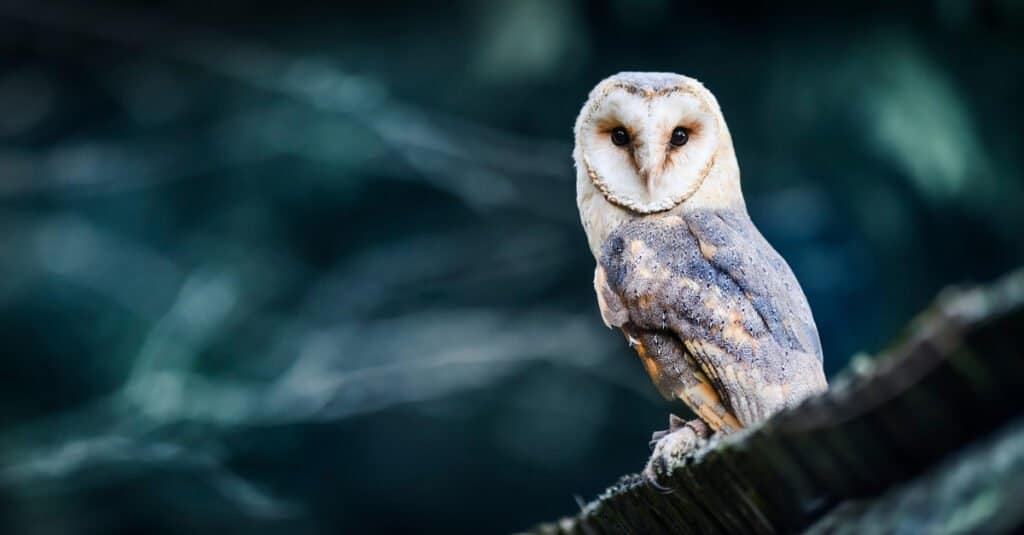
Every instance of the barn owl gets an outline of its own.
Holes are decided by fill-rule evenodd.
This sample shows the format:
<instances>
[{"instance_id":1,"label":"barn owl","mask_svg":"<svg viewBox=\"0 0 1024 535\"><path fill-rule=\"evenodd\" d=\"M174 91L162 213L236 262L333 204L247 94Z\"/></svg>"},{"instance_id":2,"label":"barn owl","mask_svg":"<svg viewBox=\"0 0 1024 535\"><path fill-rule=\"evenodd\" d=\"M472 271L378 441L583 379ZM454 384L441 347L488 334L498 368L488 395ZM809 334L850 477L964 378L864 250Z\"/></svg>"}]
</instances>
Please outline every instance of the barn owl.
<instances>
[{"instance_id":1,"label":"barn owl","mask_svg":"<svg viewBox=\"0 0 1024 535\"><path fill-rule=\"evenodd\" d=\"M789 266L757 230L747 212L740 186L740 174L730 135L715 97L696 80L676 74L624 72L603 80L591 92L576 121L574 159L577 172L577 203L589 246L597 262L594 283L601 316L607 326L620 328L660 392L668 399L681 399L698 417L690 422L671 415L668 430L655 433L651 442L654 452L644 471L647 480L659 488L688 451L702 444L711 433L729 434L763 420L775 412L827 388L818 333L806 299Z\"/></svg>"}]
</instances>

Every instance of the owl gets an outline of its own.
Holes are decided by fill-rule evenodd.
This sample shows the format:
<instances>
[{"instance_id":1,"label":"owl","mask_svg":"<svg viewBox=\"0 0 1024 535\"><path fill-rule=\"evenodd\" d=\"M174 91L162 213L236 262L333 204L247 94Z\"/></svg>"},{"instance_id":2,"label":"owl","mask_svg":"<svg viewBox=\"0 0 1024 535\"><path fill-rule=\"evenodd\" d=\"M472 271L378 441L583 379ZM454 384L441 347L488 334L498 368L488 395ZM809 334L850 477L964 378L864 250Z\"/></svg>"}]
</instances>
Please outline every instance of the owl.
<instances>
[{"instance_id":1,"label":"owl","mask_svg":"<svg viewBox=\"0 0 1024 535\"><path fill-rule=\"evenodd\" d=\"M697 80L677 74L624 72L603 80L591 92L576 121L574 159L577 172L577 205L590 248L596 261L594 284L601 316L606 326L620 328L663 397L682 400L698 418L687 421L671 415L668 430L654 433L651 443L654 452L643 473L650 483L661 488L678 461L714 433L728 434L752 425L827 388L818 333L807 301L790 267L757 230L748 214L740 185L740 175L731 137L715 97Z\"/></svg>"}]
</instances>

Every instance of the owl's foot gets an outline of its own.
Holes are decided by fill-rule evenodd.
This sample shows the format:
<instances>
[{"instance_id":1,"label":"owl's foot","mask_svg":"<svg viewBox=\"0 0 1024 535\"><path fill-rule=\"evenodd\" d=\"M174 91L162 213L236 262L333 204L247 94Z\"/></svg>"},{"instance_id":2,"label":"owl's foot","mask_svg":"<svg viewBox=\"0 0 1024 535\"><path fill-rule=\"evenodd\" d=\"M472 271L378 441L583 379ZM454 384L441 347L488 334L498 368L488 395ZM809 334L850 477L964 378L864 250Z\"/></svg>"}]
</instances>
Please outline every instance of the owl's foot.
<instances>
[{"instance_id":1,"label":"owl's foot","mask_svg":"<svg viewBox=\"0 0 1024 535\"><path fill-rule=\"evenodd\" d=\"M663 492L671 492L670 477L675 468L680 465L687 454L704 444L710 435L710 430L706 423L699 419L687 421L673 414L669 417L669 429L665 431L658 431L653 434L650 444L653 453L644 470L643 474L648 484L657 490Z\"/></svg>"}]
</instances>

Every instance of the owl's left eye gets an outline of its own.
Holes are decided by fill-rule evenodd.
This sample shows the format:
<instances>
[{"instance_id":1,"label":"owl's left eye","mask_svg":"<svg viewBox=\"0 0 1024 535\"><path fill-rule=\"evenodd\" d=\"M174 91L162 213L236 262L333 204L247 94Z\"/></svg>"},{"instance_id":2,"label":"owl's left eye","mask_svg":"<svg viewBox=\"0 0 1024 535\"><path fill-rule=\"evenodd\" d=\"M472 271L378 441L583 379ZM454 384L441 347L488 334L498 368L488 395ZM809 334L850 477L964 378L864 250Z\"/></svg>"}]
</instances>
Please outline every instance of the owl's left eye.
<instances>
[{"instance_id":1,"label":"owl's left eye","mask_svg":"<svg viewBox=\"0 0 1024 535\"><path fill-rule=\"evenodd\" d=\"M630 142L630 138L629 134L624 127L615 127L611 132L611 139L614 144L618 146L626 145Z\"/></svg>"},{"instance_id":2,"label":"owl's left eye","mask_svg":"<svg viewBox=\"0 0 1024 535\"><path fill-rule=\"evenodd\" d=\"M682 146L686 144L688 140L688 133L685 128L681 127L676 127L673 131L670 139L670 143L674 146Z\"/></svg>"}]
</instances>

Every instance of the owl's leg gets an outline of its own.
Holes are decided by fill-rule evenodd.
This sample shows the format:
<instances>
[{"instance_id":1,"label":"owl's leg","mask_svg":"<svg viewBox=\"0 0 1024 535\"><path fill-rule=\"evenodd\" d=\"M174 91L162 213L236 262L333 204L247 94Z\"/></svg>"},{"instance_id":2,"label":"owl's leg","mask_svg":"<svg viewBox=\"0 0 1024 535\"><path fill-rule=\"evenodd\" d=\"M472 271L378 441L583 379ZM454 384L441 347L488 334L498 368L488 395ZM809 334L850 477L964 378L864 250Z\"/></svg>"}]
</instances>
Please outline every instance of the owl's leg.
<instances>
[{"instance_id":1,"label":"owl's leg","mask_svg":"<svg viewBox=\"0 0 1024 535\"><path fill-rule=\"evenodd\" d=\"M624 324L622 329L633 346L658 389L666 398L681 400L693 410L699 419L687 421L675 415L670 417L668 430L654 433L651 442L653 454L644 471L647 481L660 490L667 490L665 483L675 467L679 465L689 452L702 446L713 430L728 433L740 428L740 424L731 414L712 384L675 334L665 331L639 329L633 324Z\"/></svg>"},{"instance_id":2,"label":"owl's leg","mask_svg":"<svg viewBox=\"0 0 1024 535\"><path fill-rule=\"evenodd\" d=\"M649 446L652 452L653 452L657 443L666 436L683 428L688 422L687 420L674 414L669 414L669 425L668 429L656 431L652 433L652 437L649 442ZM693 420L697 422L701 420Z\"/></svg>"},{"instance_id":3,"label":"owl's leg","mask_svg":"<svg viewBox=\"0 0 1024 535\"><path fill-rule=\"evenodd\" d=\"M645 468L643 474L649 485L662 492L671 492L671 488L667 483L672 473L677 466L682 463L687 454L705 444L711 433L709 426L700 418L687 421L673 414L669 418L669 430L654 432L651 439L652 455Z\"/></svg>"}]
</instances>

